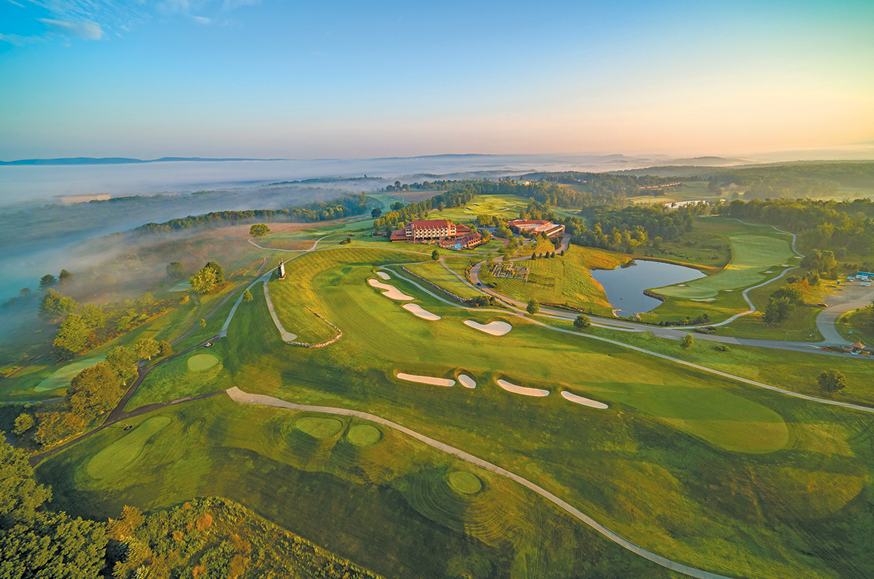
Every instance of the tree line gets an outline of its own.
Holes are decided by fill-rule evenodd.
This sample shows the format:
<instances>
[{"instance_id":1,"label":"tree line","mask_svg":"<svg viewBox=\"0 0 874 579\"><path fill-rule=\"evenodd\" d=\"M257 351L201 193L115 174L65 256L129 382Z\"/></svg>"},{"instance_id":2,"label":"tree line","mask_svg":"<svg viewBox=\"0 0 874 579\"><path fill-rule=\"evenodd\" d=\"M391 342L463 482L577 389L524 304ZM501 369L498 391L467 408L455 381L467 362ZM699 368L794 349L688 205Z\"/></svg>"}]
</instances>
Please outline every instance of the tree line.
<instances>
[{"instance_id":1,"label":"tree line","mask_svg":"<svg viewBox=\"0 0 874 579\"><path fill-rule=\"evenodd\" d=\"M148 223L134 229L129 233L115 235L137 236L180 231L195 228L203 229L223 227L249 223L256 221L265 222L310 222L327 221L362 214L368 209L368 201L365 192L357 195L349 195L330 202L320 201L297 207L286 209L265 209L213 212L200 215L174 219L161 223Z\"/></svg>"}]
</instances>

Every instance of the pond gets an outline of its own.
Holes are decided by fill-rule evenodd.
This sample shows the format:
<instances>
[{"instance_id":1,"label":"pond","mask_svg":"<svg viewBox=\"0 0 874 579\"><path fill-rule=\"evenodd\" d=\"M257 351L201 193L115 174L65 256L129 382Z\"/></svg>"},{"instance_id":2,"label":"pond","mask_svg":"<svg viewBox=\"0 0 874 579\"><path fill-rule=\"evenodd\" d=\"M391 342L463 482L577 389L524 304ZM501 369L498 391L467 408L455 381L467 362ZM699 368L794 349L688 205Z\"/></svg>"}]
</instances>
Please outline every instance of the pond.
<instances>
[{"instance_id":1,"label":"pond","mask_svg":"<svg viewBox=\"0 0 874 579\"><path fill-rule=\"evenodd\" d=\"M703 273L696 269L662 262L638 260L628 267L622 267L611 270L592 270L591 274L604 288L607 297L613 308L620 310L621 315L627 316L636 313L649 312L662 303L661 301L643 294L643 290L681 283L704 277Z\"/></svg>"}]
</instances>

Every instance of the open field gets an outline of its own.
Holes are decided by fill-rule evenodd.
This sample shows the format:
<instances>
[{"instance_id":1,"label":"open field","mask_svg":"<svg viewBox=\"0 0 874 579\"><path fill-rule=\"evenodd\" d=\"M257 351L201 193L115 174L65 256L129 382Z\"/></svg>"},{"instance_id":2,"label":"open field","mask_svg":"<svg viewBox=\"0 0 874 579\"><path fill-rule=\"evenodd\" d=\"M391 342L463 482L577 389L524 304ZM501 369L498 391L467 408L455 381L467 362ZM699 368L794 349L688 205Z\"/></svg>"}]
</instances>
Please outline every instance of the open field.
<instances>
[{"instance_id":1,"label":"open field","mask_svg":"<svg viewBox=\"0 0 874 579\"><path fill-rule=\"evenodd\" d=\"M528 198L506 195L478 195L463 207L449 208L442 211L435 211L428 214L428 219L450 219L456 222L466 222L475 220L478 215L492 215L504 220L510 220L518 218L520 211L526 209L529 203Z\"/></svg>"},{"instance_id":2,"label":"open field","mask_svg":"<svg viewBox=\"0 0 874 579\"><path fill-rule=\"evenodd\" d=\"M484 295L462 282L439 262L432 261L419 264L407 266L410 271L427 279L438 286L447 290L463 298L469 298ZM468 258L461 257L459 258L446 258L446 264L463 264L466 266L469 262ZM461 274L463 277L463 268Z\"/></svg>"},{"instance_id":3,"label":"open field","mask_svg":"<svg viewBox=\"0 0 874 579\"><path fill-rule=\"evenodd\" d=\"M464 312L431 298L412 285L397 281L398 288L443 319L434 323L418 319L365 284L373 267L333 250L300 257L326 316L343 328L344 338L323 350L290 349L279 341L260 300L237 313L219 352L231 381L245 390L303 403L363 409L480 456L546 487L635 543L676 560L725 574L764 577L809 577L864 576L871 570L866 545L872 451L868 438L857 435L871 419L849 411L791 399L610 345L560 334L497 312ZM351 528L311 529L299 534L369 567L373 543L354 535L356 521L345 505L374 502L349 501L354 492L322 475L340 451L323 448L323 441L342 441L342 434L309 443L293 420L269 419L270 409L239 408L218 397L161 411L180 418L158 435L169 441L131 464L137 475L97 483L82 477L80 466L121 434L112 428L44 463L38 470L47 482L60 486L56 500L74 513L127 503L154 509L196 494L222 494L255 508L296 532L305 522L292 517L272 499L278 493L317 492L302 499L314 520L349 520ZM567 556L555 545L506 545L481 538L475 513L464 511L459 530L495 549L478 552L496 570L523 572L522 561L540 560L533 577L568 576L581 557L596 565L589 553ZM416 528L397 520L379 527L395 549L403 549L407 537L431 537L443 520L428 500L412 509L426 516ZM410 386L394 378L396 372L454 378L462 372L477 381L477 389ZM491 336L464 327L465 320L510 322L514 330L503 336ZM552 512L539 506L518 520L509 501L501 507L520 529ZM543 398L518 397L499 388L497 380L550 392ZM561 398L564 389L610 405L605 411L586 408ZM357 472L355 481L368 480L374 493L397 488L386 479ZM231 466L253 463L233 481L213 475ZM431 554L407 551L398 560L418 565ZM551 523L557 536L578 532L575 523ZM265 420L273 425L266 443L252 429ZM603 568L622 576L636 576L621 566L629 559L626 553L617 567ZM647 339L681 357L677 343ZM285 452L282 445L299 443L312 450ZM417 478L403 475L404 489L418 488ZM202 409L222 406L221 416L213 420ZM373 521L410 512L396 507ZM406 452L391 452L391 461L412 460ZM487 490L500 484L477 472ZM689 355L714 356L698 344ZM382 440L366 448L380 449L391 432L382 432ZM393 462L386 472L407 473ZM643 335L623 335L622 339L647 340ZM242 420L246 434L232 435ZM450 473L443 469L438 477L443 485ZM363 514L375 518L384 507Z\"/></svg>"}]
</instances>

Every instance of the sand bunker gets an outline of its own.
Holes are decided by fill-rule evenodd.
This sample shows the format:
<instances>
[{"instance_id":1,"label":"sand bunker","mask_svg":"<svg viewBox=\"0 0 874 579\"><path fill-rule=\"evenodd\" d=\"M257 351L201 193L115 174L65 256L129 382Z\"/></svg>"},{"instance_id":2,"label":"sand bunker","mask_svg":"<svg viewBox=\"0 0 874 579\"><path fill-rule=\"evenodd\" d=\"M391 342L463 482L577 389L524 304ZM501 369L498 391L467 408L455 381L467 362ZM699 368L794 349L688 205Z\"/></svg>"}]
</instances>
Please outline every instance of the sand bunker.
<instances>
[{"instance_id":1,"label":"sand bunker","mask_svg":"<svg viewBox=\"0 0 874 579\"><path fill-rule=\"evenodd\" d=\"M500 387L510 392L527 396L542 397L548 396L550 392L548 390L518 386L500 379L496 381Z\"/></svg>"},{"instance_id":2,"label":"sand bunker","mask_svg":"<svg viewBox=\"0 0 874 579\"><path fill-rule=\"evenodd\" d=\"M768 270L768 271L763 272L767 274L773 273L773 271L772 270Z\"/></svg>"},{"instance_id":3,"label":"sand bunker","mask_svg":"<svg viewBox=\"0 0 874 579\"><path fill-rule=\"evenodd\" d=\"M402 380L444 387L450 387L455 384L455 380L423 376L415 375L411 375L403 373L398 373L397 377Z\"/></svg>"},{"instance_id":4,"label":"sand bunker","mask_svg":"<svg viewBox=\"0 0 874 579\"><path fill-rule=\"evenodd\" d=\"M466 375L462 374L458 376L459 382L466 388L472 389L476 388L476 382L472 378Z\"/></svg>"},{"instance_id":5,"label":"sand bunker","mask_svg":"<svg viewBox=\"0 0 874 579\"><path fill-rule=\"evenodd\" d=\"M388 280L392 278L390 276L387 272L379 271L375 273L384 280Z\"/></svg>"},{"instance_id":6,"label":"sand bunker","mask_svg":"<svg viewBox=\"0 0 874 579\"><path fill-rule=\"evenodd\" d=\"M596 409L606 409L610 407L606 404L577 395L567 391L562 391L561 393L562 397L572 402Z\"/></svg>"},{"instance_id":7,"label":"sand bunker","mask_svg":"<svg viewBox=\"0 0 874 579\"><path fill-rule=\"evenodd\" d=\"M381 282L375 279L369 279L368 283L373 287L384 290L383 295L395 300L413 300L414 298L403 293L393 286Z\"/></svg>"},{"instance_id":8,"label":"sand bunker","mask_svg":"<svg viewBox=\"0 0 874 579\"><path fill-rule=\"evenodd\" d=\"M465 320L464 324L468 326L492 335L499 336L505 335L507 333L512 329L511 325L505 322L496 321L488 324L483 324L470 320Z\"/></svg>"},{"instance_id":9,"label":"sand bunker","mask_svg":"<svg viewBox=\"0 0 874 579\"><path fill-rule=\"evenodd\" d=\"M716 298L691 298L690 301L701 302L706 302L715 301Z\"/></svg>"},{"instance_id":10,"label":"sand bunker","mask_svg":"<svg viewBox=\"0 0 874 579\"><path fill-rule=\"evenodd\" d=\"M440 320L442 318L435 314L431 313L426 310L415 304L406 304L401 306L415 315L420 318L432 321Z\"/></svg>"}]
</instances>

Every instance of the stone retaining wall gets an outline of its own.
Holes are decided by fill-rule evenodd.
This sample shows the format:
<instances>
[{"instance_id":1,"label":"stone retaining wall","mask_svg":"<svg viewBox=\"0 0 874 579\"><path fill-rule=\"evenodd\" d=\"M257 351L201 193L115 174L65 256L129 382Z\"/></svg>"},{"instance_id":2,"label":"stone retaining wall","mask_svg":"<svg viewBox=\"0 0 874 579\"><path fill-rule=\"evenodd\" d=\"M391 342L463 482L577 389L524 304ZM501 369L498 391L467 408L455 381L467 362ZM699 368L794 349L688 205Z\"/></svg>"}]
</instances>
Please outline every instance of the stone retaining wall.
<instances>
[{"instance_id":1,"label":"stone retaining wall","mask_svg":"<svg viewBox=\"0 0 874 579\"><path fill-rule=\"evenodd\" d=\"M308 306L306 306L309 311L336 330L338 331L338 335L331 339L322 343L314 344L302 342L285 342L289 345L308 348L320 348L325 347L334 343L342 337L343 333L339 328Z\"/></svg>"}]
</instances>

